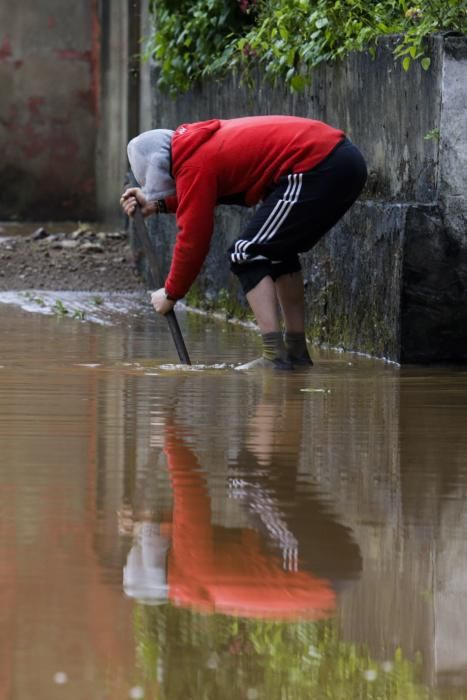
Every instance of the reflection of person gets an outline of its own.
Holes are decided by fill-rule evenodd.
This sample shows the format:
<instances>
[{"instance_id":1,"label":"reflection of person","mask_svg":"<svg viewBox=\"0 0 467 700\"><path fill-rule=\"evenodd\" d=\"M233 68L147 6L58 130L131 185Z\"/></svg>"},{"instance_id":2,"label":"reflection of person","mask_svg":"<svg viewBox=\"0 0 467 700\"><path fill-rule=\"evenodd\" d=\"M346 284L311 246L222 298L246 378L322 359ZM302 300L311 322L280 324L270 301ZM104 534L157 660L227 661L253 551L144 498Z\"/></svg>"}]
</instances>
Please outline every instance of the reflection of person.
<instances>
[{"instance_id":1,"label":"reflection of person","mask_svg":"<svg viewBox=\"0 0 467 700\"><path fill-rule=\"evenodd\" d=\"M165 595L163 572L167 566L167 596L175 604L195 608L204 612L220 612L242 616L293 619L300 617L316 619L328 614L335 608L335 595L327 581L301 570L295 562L284 567L280 557L265 551L261 535L251 528L229 529L212 525L210 497L196 457L173 426L167 426L166 431L165 451L174 494L174 502L171 529L171 544L166 565L164 559L168 543L158 532L151 540L146 538L146 552L144 552L144 537L137 536L129 555L124 575L124 586L127 593L143 602L160 601ZM139 573L142 581L136 580Z\"/></svg>"},{"instance_id":2,"label":"reflection of person","mask_svg":"<svg viewBox=\"0 0 467 700\"><path fill-rule=\"evenodd\" d=\"M358 548L353 542L348 529L338 524L325 510L317 497L312 494L306 496L294 495L297 507L286 512L285 502L290 502L292 494L289 484L296 482L296 473L287 464L284 473L281 465L271 458L269 470L258 469L258 457L246 449L240 454L235 472L228 481L229 497L238 500L255 523L255 527L227 528L212 524L210 495L197 458L185 442L181 431L169 422L165 428L165 451L173 492L173 510L170 528L170 549L166 535L169 531L167 525L143 524L134 532L134 542L124 571L124 587L127 594L144 602L159 602L167 598L175 604L205 612L217 612L248 617L275 619L318 619L328 615L336 608L335 588L341 579L354 577L360 572L361 562ZM247 470L263 476L245 478ZM296 436L301 435L301 429L297 427Z\"/></svg>"},{"instance_id":3,"label":"reflection of person","mask_svg":"<svg viewBox=\"0 0 467 700\"><path fill-rule=\"evenodd\" d=\"M337 521L330 508L330 503L308 479L300 480L298 472L299 457L302 447L304 395L287 381L279 383L266 377L263 383L263 393L248 423L248 430L244 445L231 467L232 476L229 480L230 497L240 500L253 517L258 528L267 534L268 548L281 551L283 559L289 566L298 560L301 567L326 579L331 583L334 590L340 590L346 582L354 579L360 574L362 565L359 547L353 540L351 530Z\"/></svg>"},{"instance_id":4,"label":"reflection of person","mask_svg":"<svg viewBox=\"0 0 467 700\"><path fill-rule=\"evenodd\" d=\"M185 295L198 274L208 251L213 229L213 215L216 204L239 204L250 207L262 202L245 229L229 250L231 270L237 275L258 323L263 338L263 355L254 365L286 369L311 363L305 341L303 283L298 253L310 250L325 233L336 224L360 194L366 179L366 167L360 152L345 136L344 132L318 121L288 116L269 116L221 120L217 119L179 126L176 130L158 129L143 133L129 143L128 156L135 177L141 188L129 188L120 200L124 211L131 216L138 202L145 216L166 211L176 212L178 233L169 274L164 287L151 295L156 312L164 314L172 309L176 301ZM286 331L284 347L278 305L281 309Z\"/></svg>"}]
</instances>

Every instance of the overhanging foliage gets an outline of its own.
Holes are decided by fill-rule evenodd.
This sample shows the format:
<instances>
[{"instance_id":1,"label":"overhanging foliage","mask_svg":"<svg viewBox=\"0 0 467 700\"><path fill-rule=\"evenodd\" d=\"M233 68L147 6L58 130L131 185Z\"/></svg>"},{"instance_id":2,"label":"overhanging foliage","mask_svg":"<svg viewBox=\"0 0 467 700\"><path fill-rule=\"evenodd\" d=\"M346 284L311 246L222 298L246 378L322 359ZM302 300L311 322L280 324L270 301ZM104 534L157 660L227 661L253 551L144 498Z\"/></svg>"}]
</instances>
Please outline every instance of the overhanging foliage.
<instances>
[{"instance_id":1,"label":"overhanging foliage","mask_svg":"<svg viewBox=\"0 0 467 700\"><path fill-rule=\"evenodd\" d=\"M148 44L148 53L153 56L160 70L159 86L173 94L186 91L196 82L208 78L219 78L231 69L238 69L246 78L254 66L259 64L273 81L284 81L292 91L300 91L306 84L313 67L324 61L334 61L342 58L352 51L368 50L374 53L379 37L396 34L400 36L394 52L396 60L400 60L407 71L413 61L419 60L426 71L431 61L424 51L424 39L429 35L445 31L467 33L467 12L465 0L429 0L416 4L409 0L152 0L150 4L154 19L154 32Z\"/></svg>"}]
</instances>

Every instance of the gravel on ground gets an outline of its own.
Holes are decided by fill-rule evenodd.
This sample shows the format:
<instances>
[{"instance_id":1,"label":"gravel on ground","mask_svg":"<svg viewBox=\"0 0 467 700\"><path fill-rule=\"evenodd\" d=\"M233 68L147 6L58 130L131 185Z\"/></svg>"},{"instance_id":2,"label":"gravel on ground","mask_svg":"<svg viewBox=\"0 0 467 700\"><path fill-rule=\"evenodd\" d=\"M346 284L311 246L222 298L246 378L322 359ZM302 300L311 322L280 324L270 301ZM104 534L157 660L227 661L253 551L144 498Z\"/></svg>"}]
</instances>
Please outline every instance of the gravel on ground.
<instances>
[{"instance_id":1,"label":"gravel on ground","mask_svg":"<svg viewBox=\"0 0 467 700\"><path fill-rule=\"evenodd\" d=\"M142 291L146 287L138 272L134 255L130 246L127 233L122 230L103 230L99 225L71 223L55 224L0 223L0 291L36 289L46 290L103 291Z\"/></svg>"}]
</instances>

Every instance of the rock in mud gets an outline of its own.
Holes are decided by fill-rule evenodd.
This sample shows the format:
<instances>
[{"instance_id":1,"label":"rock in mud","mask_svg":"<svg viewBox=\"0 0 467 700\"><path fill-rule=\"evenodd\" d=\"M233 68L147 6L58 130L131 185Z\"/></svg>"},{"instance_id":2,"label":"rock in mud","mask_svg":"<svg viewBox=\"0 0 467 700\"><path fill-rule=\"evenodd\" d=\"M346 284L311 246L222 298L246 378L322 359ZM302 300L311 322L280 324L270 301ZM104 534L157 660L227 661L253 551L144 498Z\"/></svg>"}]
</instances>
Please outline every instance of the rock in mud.
<instances>
[{"instance_id":1,"label":"rock in mud","mask_svg":"<svg viewBox=\"0 0 467 700\"><path fill-rule=\"evenodd\" d=\"M48 237L48 233L46 229L42 227L39 227L39 228L35 230L31 236L31 240L35 240L34 241L43 239Z\"/></svg>"},{"instance_id":2,"label":"rock in mud","mask_svg":"<svg viewBox=\"0 0 467 700\"><path fill-rule=\"evenodd\" d=\"M104 249L102 245L98 243L84 242L80 247L80 251L87 253L103 253Z\"/></svg>"}]
</instances>

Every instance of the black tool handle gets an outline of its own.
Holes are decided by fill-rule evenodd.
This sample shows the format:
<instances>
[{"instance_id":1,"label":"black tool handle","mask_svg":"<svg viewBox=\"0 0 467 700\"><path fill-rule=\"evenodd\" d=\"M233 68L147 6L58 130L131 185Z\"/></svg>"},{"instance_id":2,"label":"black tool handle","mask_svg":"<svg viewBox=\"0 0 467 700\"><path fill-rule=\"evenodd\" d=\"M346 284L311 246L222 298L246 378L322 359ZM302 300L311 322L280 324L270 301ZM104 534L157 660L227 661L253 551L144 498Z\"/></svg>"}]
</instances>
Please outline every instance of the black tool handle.
<instances>
[{"instance_id":1,"label":"black tool handle","mask_svg":"<svg viewBox=\"0 0 467 700\"><path fill-rule=\"evenodd\" d=\"M137 206L133 216L134 225L138 240L141 244L147 259L150 270L155 283L160 287L164 286L163 280L155 253L154 249L149 236L140 207ZM172 310L165 314L169 327L180 361L185 364L191 365L191 363L177 319L174 311Z\"/></svg>"},{"instance_id":2,"label":"black tool handle","mask_svg":"<svg viewBox=\"0 0 467 700\"><path fill-rule=\"evenodd\" d=\"M184 364L191 365L191 363L177 319L174 310L170 310L165 316L167 319L172 336L180 361Z\"/></svg>"}]
</instances>

